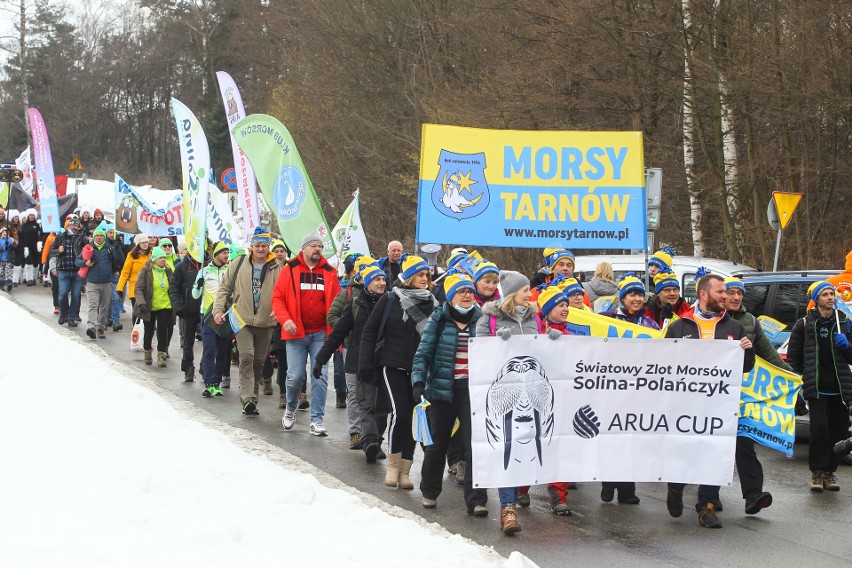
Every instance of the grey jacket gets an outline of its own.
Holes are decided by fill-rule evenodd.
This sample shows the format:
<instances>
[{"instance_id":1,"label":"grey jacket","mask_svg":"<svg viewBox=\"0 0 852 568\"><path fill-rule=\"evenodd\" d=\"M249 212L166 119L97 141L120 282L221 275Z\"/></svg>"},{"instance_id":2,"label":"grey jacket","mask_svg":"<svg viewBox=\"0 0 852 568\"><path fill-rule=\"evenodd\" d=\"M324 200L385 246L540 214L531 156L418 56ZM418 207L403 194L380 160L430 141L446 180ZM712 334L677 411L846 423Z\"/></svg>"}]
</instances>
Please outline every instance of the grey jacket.
<instances>
[{"instance_id":1,"label":"grey jacket","mask_svg":"<svg viewBox=\"0 0 852 568\"><path fill-rule=\"evenodd\" d=\"M495 334L491 332L492 327L496 331L502 328L507 327L512 330L512 335L531 335L541 333L541 326L540 321L537 317L537 311L534 307L529 308L524 316L510 315L503 311L500 307L502 300L495 300L482 305L482 315L477 322L476 327L476 336L490 336ZM494 319L493 325L490 321Z\"/></svg>"}]
</instances>

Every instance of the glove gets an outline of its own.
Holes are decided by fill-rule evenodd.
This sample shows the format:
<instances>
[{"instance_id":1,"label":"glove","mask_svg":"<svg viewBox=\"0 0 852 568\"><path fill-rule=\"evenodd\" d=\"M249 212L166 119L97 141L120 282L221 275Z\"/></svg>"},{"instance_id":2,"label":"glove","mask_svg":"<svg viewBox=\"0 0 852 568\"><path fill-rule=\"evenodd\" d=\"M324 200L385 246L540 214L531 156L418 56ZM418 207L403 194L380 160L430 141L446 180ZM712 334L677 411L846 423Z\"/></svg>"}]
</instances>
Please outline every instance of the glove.
<instances>
[{"instance_id":1,"label":"glove","mask_svg":"<svg viewBox=\"0 0 852 568\"><path fill-rule=\"evenodd\" d=\"M795 410L795 416L803 416L808 414L808 408L804 399L800 392L796 399Z\"/></svg>"},{"instance_id":2,"label":"glove","mask_svg":"<svg viewBox=\"0 0 852 568\"><path fill-rule=\"evenodd\" d=\"M505 341L509 339L512 335L512 330L508 327L503 327L497 330L496 331L496 335Z\"/></svg>"},{"instance_id":3,"label":"glove","mask_svg":"<svg viewBox=\"0 0 852 568\"><path fill-rule=\"evenodd\" d=\"M845 350L849 349L849 342L845 335L837 332L834 332L834 341L836 346L841 350Z\"/></svg>"},{"instance_id":4,"label":"glove","mask_svg":"<svg viewBox=\"0 0 852 568\"><path fill-rule=\"evenodd\" d=\"M561 331L552 328L547 330L547 334L548 338L555 341L562 337L563 333Z\"/></svg>"},{"instance_id":5,"label":"glove","mask_svg":"<svg viewBox=\"0 0 852 568\"><path fill-rule=\"evenodd\" d=\"M39 253L42 252L43 248L43 244L40 240L37 244L37 250Z\"/></svg>"},{"instance_id":6,"label":"glove","mask_svg":"<svg viewBox=\"0 0 852 568\"><path fill-rule=\"evenodd\" d=\"M202 278L200 278L195 281L195 287L199 289L202 289L204 284L204 282Z\"/></svg>"},{"instance_id":7,"label":"glove","mask_svg":"<svg viewBox=\"0 0 852 568\"><path fill-rule=\"evenodd\" d=\"M125 296L125 292L124 291L121 291L117 292L119 299L123 304Z\"/></svg>"},{"instance_id":8,"label":"glove","mask_svg":"<svg viewBox=\"0 0 852 568\"><path fill-rule=\"evenodd\" d=\"M312 375L315 379L320 380L321 378L322 369L322 365L318 363L315 363L312 369Z\"/></svg>"},{"instance_id":9,"label":"glove","mask_svg":"<svg viewBox=\"0 0 852 568\"><path fill-rule=\"evenodd\" d=\"M24 257L28 257L30 253L29 251L29 247L24 247Z\"/></svg>"},{"instance_id":10,"label":"glove","mask_svg":"<svg viewBox=\"0 0 852 568\"><path fill-rule=\"evenodd\" d=\"M425 387L426 389L425 383L421 382L417 382L412 386L413 397L415 404L419 404L425 396Z\"/></svg>"}]
</instances>

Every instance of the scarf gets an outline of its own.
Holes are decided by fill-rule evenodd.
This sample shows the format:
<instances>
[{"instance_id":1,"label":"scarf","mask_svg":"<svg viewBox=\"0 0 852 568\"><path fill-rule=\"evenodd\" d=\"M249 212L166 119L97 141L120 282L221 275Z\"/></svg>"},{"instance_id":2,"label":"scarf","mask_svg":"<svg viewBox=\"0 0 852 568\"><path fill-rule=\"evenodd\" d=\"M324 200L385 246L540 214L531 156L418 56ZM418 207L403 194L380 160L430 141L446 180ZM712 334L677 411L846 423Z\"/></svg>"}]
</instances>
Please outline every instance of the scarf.
<instances>
[{"instance_id":1,"label":"scarf","mask_svg":"<svg viewBox=\"0 0 852 568\"><path fill-rule=\"evenodd\" d=\"M400 305L403 310L403 322L407 321L410 317L415 321L417 333L422 335L424 329L429 315L425 313L416 305L421 303L432 302L433 309L439 305L429 289L414 289L397 287L392 290L400 301Z\"/></svg>"},{"instance_id":2,"label":"scarf","mask_svg":"<svg viewBox=\"0 0 852 568\"><path fill-rule=\"evenodd\" d=\"M457 310L453 305L449 305L451 318L455 321L466 325L470 323L475 312L476 311L472 309L466 313L462 313Z\"/></svg>"},{"instance_id":3,"label":"scarf","mask_svg":"<svg viewBox=\"0 0 852 568\"><path fill-rule=\"evenodd\" d=\"M701 310L696 302L695 309L695 315L700 318L706 320L711 320L720 318L724 311L717 312L713 312Z\"/></svg>"}]
</instances>

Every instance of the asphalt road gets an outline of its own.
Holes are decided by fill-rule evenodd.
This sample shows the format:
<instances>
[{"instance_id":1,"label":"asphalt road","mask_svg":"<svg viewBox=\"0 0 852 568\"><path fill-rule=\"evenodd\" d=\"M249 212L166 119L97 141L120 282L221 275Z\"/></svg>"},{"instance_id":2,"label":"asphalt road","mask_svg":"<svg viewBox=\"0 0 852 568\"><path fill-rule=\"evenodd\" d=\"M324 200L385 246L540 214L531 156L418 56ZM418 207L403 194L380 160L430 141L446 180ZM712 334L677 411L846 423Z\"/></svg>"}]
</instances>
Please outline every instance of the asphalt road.
<instances>
[{"instance_id":1,"label":"asphalt road","mask_svg":"<svg viewBox=\"0 0 852 568\"><path fill-rule=\"evenodd\" d=\"M383 484L384 462L366 465L362 452L349 450L345 410L334 408L334 391L330 388L325 420L330 436L321 439L307 434L309 415L299 411L294 429L285 432L281 425L282 411L277 408L278 396L260 396L259 417L247 418L241 414L237 388L226 390L224 398L202 399L203 382L198 377L194 383L183 383L176 332L167 369L144 366L141 352L129 351L129 313L123 316L124 332L108 332L108 337L95 342L122 362L148 372L162 385L235 427L245 429L286 450L348 484L486 546L506 556L517 549L541 566L715 566L849 566L852 561L852 467L841 467L838 477L842 490L838 493L811 494L808 489L807 446L797 445L793 459L759 447L758 452L765 469L765 488L775 496L773 505L756 516L746 516L736 475L732 486L721 489L724 511L720 514L723 530L701 529L689 504L696 490L690 485L685 492L685 513L679 520L670 517L665 508L665 484L639 484L640 506L601 503L598 483L584 483L568 497L573 516L559 518L550 513L545 486L531 489L532 506L518 513L523 531L514 537L503 537L499 530L499 504L495 490L489 491L489 518L474 518L466 515L461 487L447 478L436 510L424 510L420 504L420 492L386 488ZM16 287L10 296L44 320L56 324L49 289L40 287ZM378 566L395 560L382 558L381 535L365 534L364 553L375 555ZM419 451L411 476L418 486L421 455ZM75 330L84 342L96 343L86 337L84 324ZM428 554L413 543L412 554ZM14 322L3 322L7 331L14 330ZM237 367L231 369L236 386ZM326 535L327 542L334 543L333 535ZM196 362L201 353L196 343ZM264 488L257 488L260 499Z\"/></svg>"}]
</instances>

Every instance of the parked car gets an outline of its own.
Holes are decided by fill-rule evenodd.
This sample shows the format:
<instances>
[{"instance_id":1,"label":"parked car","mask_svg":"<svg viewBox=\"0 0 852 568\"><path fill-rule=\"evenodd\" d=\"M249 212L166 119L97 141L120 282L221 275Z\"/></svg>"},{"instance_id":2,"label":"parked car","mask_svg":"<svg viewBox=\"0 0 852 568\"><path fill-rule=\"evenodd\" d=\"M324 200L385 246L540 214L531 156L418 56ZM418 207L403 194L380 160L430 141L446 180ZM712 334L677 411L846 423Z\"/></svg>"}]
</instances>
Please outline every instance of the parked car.
<instances>
[{"instance_id":1,"label":"parked car","mask_svg":"<svg viewBox=\"0 0 852 568\"><path fill-rule=\"evenodd\" d=\"M795 321L804 316L810 299L807 292L810 285L814 282L839 273L839 271L821 270L812 270L808 271L778 272L756 272L734 273L740 277L746 289L743 302L746 309L755 316L767 315L783 323L785 327L777 337L770 338L774 346L778 347L786 341Z\"/></svg>"},{"instance_id":2,"label":"parked car","mask_svg":"<svg viewBox=\"0 0 852 568\"><path fill-rule=\"evenodd\" d=\"M693 281L699 267L703 267L714 273L726 278L736 273L745 274L756 272L754 268L741 264L719 259L676 255L673 259L673 269L681 281L682 294L687 302L691 302L696 299L695 288ZM639 280L644 278L646 270L646 262L645 255L599 255L577 256L575 260L575 272L582 273L583 279L587 281L593 278L596 265L600 262L606 261L612 264L616 280L626 272L633 272Z\"/></svg>"}]
</instances>

